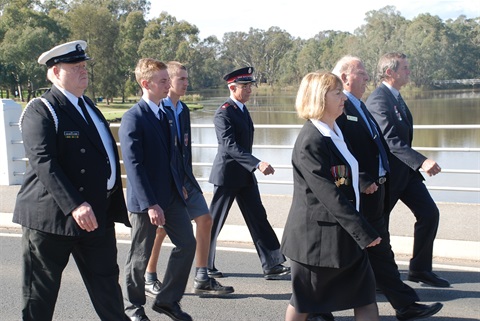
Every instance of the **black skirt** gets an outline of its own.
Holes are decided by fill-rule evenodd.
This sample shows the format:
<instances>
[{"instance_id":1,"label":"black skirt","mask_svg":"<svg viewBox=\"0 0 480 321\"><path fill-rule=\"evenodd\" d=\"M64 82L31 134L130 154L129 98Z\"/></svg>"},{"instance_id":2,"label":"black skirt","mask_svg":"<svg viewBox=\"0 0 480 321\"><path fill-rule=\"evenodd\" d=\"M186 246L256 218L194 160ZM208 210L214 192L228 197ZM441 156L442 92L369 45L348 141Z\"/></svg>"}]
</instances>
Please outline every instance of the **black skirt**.
<instances>
[{"instance_id":1,"label":"black skirt","mask_svg":"<svg viewBox=\"0 0 480 321\"><path fill-rule=\"evenodd\" d=\"M350 265L342 268L331 268L312 266L304 264L291 260L292 296L289 303L294 307L298 313L322 313L344 310L367 305L376 302L376 287L374 275L369 262L367 253L364 251L364 255Z\"/></svg>"}]
</instances>

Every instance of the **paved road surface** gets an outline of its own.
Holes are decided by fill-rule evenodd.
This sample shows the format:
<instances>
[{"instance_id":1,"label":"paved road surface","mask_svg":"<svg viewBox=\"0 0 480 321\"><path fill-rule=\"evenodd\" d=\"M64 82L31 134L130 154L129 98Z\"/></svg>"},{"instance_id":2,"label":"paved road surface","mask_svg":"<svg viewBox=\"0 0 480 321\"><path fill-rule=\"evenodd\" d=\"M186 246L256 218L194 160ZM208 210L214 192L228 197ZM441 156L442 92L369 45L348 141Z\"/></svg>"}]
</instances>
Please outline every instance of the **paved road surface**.
<instances>
[{"instance_id":1,"label":"paved road surface","mask_svg":"<svg viewBox=\"0 0 480 321\"><path fill-rule=\"evenodd\" d=\"M191 287L193 278L189 282L181 305L197 321L280 321L284 319L284 312L290 296L290 280L268 281L263 279L259 260L252 245L244 243L222 243L217 254L217 265L229 276L219 281L235 287L235 293L221 298L209 297L200 297L193 294ZM439 301L444 303L444 309L431 320L442 321L471 321L480 319L480 262L448 259L435 259L435 268L440 275L450 280L453 284L451 288L441 289L426 287L407 281L406 282L417 290L424 303ZM20 320L20 246L20 231L15 229L0 229L0 282L1 286L0 297L0 320L5 321ZM90 302L76 267L72 259L65 272L54 319L54 321L62 321L98 320ZM393 310L380 293L377 297L382 321L396 321ZM129 239L120 236L118 241L119 257L119 264L121 268L121 281L124 275L122 270L129 244ZM148 298L146 311L151 320L166 321L170 319L151 310L152 299ZM165 268L166 259L172 245L167 243L161 254L158 271L161 276ZM353 321L353 312L349 311L335 312L336 321ZM396 256L403 276L405 278L407 256Z\"/></svg>"}]
</instances>

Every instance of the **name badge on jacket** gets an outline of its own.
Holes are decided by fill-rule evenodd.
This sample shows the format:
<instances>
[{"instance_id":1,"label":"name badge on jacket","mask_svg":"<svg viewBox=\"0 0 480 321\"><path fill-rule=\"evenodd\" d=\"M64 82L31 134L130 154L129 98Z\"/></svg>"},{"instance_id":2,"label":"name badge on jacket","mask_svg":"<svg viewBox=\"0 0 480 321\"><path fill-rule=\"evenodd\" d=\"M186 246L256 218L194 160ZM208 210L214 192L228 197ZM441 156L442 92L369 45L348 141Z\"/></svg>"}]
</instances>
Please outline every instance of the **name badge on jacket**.
<instances>
[{"instance_id":1,"label":"name badge on jacket","mask_svg":"<svg viewBox=\"0 0 480 321\"><path fill-rule=\"evenodd\" d=\"M64 137L68 139L78 139L80 135L79 131L64 131Z\"/></svg>"}]
</instances>

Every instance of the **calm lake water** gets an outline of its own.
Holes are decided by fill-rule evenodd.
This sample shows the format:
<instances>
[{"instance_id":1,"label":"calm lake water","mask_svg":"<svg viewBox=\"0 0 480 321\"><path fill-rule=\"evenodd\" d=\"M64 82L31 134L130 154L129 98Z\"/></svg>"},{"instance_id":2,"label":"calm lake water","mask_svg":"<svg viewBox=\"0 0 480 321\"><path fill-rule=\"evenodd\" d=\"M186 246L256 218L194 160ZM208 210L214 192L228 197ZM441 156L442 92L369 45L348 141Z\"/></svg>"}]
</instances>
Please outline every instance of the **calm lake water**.
<instances>
[{"instance_id":1,"label":"calm lake water","mask_svg":"<svg viewBox=\"0 0 480 321\"><path fill-rule=\"evenodd\" d=\"M433 91L414 94L402 93L413 115L415 125L480 125L480 92L468 91ZM480 174L447 173L448 170L480 170L480 152L422 151L424 155L437 161L445 172L432 178L426 177L426 186L438 186L480 188ZM294 108L295 92L281 92L274 95L254 93L247 105L255 124L293 124L302 125L305 121L297 118ZM265 176L257 172L257 177L260 182L271 182L259 184L262 194L292 194L292 185L288 184L292 179L291 169L285 167L290 167L291 149L254 149L254 154L259 158L272 164L276 169L275 175ZM415 129L413 145L416 147L480 148L480 129ZM192 124L211 124L215 110L224 102L228 95L227 89L219 91L200 92L204 99L201 103L205 108L191 112ZM300 129L260 129L256 128L254 145L293 145ZM480 192L430 190L435 201L446 202L480 203ZM192 130L192 142L196 144L216 144L216 136L213 128L197 128ZM192 160L197 163L212 163L216 153L216 148L195 148ZM195 166L194 171L205 191L212 191L213 185L201 180L207 179L210 173L210 166ZM288 182L279 185L273 182Z\"/></svg>"}]
</instances>

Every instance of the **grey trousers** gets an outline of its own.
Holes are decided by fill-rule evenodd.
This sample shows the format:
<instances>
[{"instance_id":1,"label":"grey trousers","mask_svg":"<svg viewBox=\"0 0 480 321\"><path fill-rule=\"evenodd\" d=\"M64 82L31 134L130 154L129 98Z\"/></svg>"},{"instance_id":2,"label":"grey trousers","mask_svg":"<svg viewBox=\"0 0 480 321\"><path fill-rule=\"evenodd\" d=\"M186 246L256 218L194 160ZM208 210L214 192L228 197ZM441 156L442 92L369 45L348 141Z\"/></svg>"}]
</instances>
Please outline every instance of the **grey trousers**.
<instances>
[{"instance_id":1,"label":"grey trousers","mask_svg":"<svg viewBox=\"0 0 480 321\"><path fill-rule=\"evenodd\" d=\"M172 199L168 208L164 210L166 221L165 230L170 239L175 246L171 252L164 276L163 285L155 301L161 304L179 302L183 296L190 273L195 254L196 243L191 222L185 204L176 194ZM146 302L144 274L150 257L155 238L157 226L151 224L147 213L128 213L132 227L131 234L131 246L127 258L125 268L125 277L124 296L125 312L129 317L145 315L144 307Z\"/></svg>"}]
</instances>

